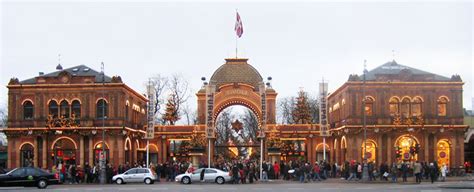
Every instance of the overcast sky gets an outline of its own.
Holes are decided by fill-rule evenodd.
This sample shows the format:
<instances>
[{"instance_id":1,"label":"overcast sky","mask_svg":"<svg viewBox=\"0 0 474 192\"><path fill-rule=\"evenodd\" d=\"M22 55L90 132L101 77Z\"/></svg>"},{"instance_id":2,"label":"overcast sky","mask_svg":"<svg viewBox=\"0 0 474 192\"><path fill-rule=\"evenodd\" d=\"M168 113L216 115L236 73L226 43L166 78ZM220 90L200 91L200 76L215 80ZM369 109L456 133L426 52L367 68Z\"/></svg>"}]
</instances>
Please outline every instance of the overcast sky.
<instances>
[{"instance_id":1,"label":"overcast sky","mask_svg":"<svg viewBox=\"0 0 474 192\"><path fill-rule=\"evenodd\" d=\"M18 3L4 0L1 4L1 25L0 106L5 107L7 99L6 85L12 76L22 80L36 76L41 71L46 73L54 71L58 61L58 53L62 54L61 63L65 69L82 63L100 71L100 62L104 61L107 75L120 75L126 84L140 92L144 91L144 83L153 73L166 75L180 73L187 78L194 92L200 88L202 75L209 78L216 69L224 63L224 58L235 57L235 9L239 10L245 31L238 43L240 57L246 57L265 79L269 76L273 76L273 85L280 97L295 96L300 87L314 95L322 78L329 82L330 92L342 85L352 73L362 73L365 58L369 70L392 60L392 50L395 50L395 60L401 64L449 77L454 74L460 74L464 82L464 106L470 109L474 90L473 83L472 37L473 27L472 3L468 1L446 2L357 2L248 2L231 3L219 2L179 3L153 2L134 3L130 2L78 2L60 3L56 2ZM190 106L195 109L196 97L192 94Z\"/></svg>"}]
</instances>

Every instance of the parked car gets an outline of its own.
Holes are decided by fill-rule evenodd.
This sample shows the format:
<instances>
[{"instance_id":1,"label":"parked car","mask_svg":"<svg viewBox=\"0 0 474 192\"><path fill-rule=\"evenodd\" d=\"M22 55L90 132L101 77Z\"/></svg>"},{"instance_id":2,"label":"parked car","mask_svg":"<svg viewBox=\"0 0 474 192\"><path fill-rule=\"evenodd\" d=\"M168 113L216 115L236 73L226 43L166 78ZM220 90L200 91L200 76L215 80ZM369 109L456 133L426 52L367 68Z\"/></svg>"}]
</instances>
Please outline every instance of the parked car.
<instances>
[{"instance_id":1,"label":"parked car","mask_svg":"<svg viewBox=\"0 0 474 192\"><path fill-rule=\"evenodd\" d=\"M229 173L218 169L212 168L201 168L196 170L192 173L187 173L181 174L175 177L175 182L180 182L184 184L189 184L193 182L198 182L202 181L200 179L201 173L204 169L204 182L214 182L219 184L223 184L226 182L231 180L231 177Z\"/></svg>"},{"instance_id":2,"label":"parked car","mask_svg":"<svg viewBox=\"0 0 474 192\"><path fill-rule=\"evenodd\" d=\"M113 176L112 181L118 184L130 183L135 182L143 182L146 184L153 184L157 177L156 173L154 173L151 169L147 168L132 168L121 174L120 174Z\"/></svg>"},{"instance_id":3,"label":"parked car","mask_svg":"<svg viewBox=\"0 0 474 192\"><path fill-rule=\"evenodd\" d=\"M0 174L0 186L36 186L41 189L45 188L51 184L59 184L59 179L55 174L49 173L41 169L32 167L23 167L19 168L16 168L12 170L5 174Z\"/></svg>"}]
</instances>

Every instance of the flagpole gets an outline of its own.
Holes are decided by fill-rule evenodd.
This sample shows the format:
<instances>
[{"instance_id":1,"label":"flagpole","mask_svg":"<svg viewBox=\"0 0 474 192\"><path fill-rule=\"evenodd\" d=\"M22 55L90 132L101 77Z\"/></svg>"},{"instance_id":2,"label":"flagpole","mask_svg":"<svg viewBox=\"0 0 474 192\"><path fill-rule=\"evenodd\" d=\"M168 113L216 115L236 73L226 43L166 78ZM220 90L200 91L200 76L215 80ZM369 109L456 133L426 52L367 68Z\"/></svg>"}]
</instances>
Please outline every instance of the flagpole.
<instances>
[{"instance_id":1,"label":"flagpole","mask_svg":"<svg viewBox=\"0 0 474 192\"><path fill-rule=\"evenodd\" d=\"M235 56L237 60L238 56L238 37L236 34L235 41L235 47L236 45L235 50ZM238 14L238 10L236 8L236 16Z\"/></svg>"}]
</instances>

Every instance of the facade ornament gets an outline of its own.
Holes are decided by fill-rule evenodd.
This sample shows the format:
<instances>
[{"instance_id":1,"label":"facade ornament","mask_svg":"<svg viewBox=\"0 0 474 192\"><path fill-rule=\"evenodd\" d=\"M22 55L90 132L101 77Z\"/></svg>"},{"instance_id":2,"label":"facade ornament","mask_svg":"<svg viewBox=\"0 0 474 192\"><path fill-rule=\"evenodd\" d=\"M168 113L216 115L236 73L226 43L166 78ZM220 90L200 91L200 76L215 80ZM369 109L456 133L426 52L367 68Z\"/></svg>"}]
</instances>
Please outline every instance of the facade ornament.
<instances>
[{"instance_id":1,"label":"facade ornament","mask_svg":"<svg viewBox=\"0 0 474 192\"><path fill-rule=\"evenodd\" d=\"M19 78L12 77L14 78L11 78L8 84L9 85L16 85L20 84L20 83L18 79Z\"/></svg>"}]
</instances>

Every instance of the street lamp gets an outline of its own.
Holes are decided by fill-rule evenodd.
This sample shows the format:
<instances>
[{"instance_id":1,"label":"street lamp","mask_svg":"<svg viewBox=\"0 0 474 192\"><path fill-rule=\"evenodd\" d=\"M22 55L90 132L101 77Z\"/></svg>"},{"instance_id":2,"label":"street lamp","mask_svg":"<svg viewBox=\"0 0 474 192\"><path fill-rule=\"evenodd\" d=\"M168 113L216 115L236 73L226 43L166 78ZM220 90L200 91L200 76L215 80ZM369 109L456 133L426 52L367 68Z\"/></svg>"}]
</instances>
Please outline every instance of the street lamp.
<instances>
[{"instance_id":1,"label":"street lamp","mask_svg":"<svg viewBox=\"0 0 474 192\"><path fill-rule=\"evenodd\" d=\"M106 182L106 170L105 143L105 117L106 119L105 112L105 77L104 68L104 64L102 61L101 65L102 83L103 88L102 93L102 95L103 99L101 104L102 112L102 151L100 157L100 176L99 181L100 179L100 184L105 184Z\"/></svg>"},{"instance_id":2,"label":"street lamp","mask_svg":"<svg viewBox=\"0 0 474 192\"><path fill-rule=\"evenodd\" d=\"M365 90L366 82L366 71L367 73L366 66L366 60L364 60L363 82L362 90L362 94L363 98L362 99L363 124L364 136L363 134L364 140L364 147L363 164L363 168L362 177L364 181L369 181L368 164L367 166L368 161L367 156L367 136L366 117L366 110L365 106L366 100Z\"/></svg>"}]
</instances>

